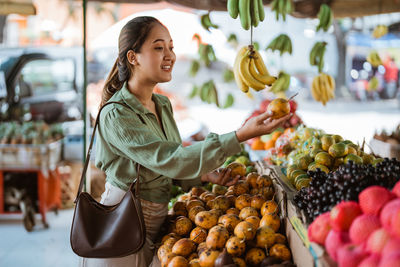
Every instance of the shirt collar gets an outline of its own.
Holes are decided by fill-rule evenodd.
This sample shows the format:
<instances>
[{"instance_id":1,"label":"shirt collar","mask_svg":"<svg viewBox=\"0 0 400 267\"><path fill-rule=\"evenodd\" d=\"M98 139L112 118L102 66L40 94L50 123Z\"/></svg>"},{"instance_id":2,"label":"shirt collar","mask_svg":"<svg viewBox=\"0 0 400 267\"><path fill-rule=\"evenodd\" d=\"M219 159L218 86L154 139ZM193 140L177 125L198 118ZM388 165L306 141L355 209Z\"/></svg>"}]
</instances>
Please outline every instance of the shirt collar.
<instances>
[{"instance_id":1,"label":"shirt collar","mask_svg":"<svg viewBox=\"0 0 400 267\"><path fill-rule=\"evenodd\" d=\"M122 98L126 104L128 104L135 112L143 114L150 113L152 113L150 111L143 106L141 102L137 99L135 95L130 92L127 88L126 83L125 83L121 89L121 94ZM152 98L152 99L155 103L156 106L159 107L167 105L167 102L158 95L153 93Z\"/></svg>"}]
</instances>

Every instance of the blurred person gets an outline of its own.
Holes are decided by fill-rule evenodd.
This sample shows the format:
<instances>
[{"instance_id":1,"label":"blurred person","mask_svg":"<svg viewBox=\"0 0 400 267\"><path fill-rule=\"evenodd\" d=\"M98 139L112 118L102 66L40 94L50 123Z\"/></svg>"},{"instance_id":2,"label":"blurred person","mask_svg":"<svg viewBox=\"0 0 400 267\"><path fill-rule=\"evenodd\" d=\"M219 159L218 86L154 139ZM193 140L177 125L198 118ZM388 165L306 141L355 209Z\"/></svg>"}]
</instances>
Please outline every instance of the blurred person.
<instances>
[{"instance_id":1,"label":"blurred person","mask_svg":"<svg viewBox=\"0 0 400 267\"><path fill-rule=\"evenodd\" d=\"M399 70L397 66L393 57L388 57L388 58L383 65L385 69L384 80L385 80L386 88L386 96L388 99L393 98L397 95L398 86Z\"/></svg>"},{"instance_id":2,"label":"blurred person","mask_svg":"<svg viewBox=\"0 0 400 267\"><path fill-rule=\"evenodd\" d=\"M204 140L184 147L174 119L172 107L168 97L153 93L156 84L170 81L172 77L171 73L176 59L173 49L173 42L167 28L153 17L136 17L127 23L120 32L118 57L107 79L103 89L101 107L110 100L126 103L130 108L116 104L106 106L100 116L96 148L96 166L107 174L105 189L100 203L107 205L118 204L136 176L137 163L141 165L140 178L140 195L146 230L146 243L140 251L125 257L103 259L81 258L80 262L81 266L137 266L160 266L157 256L153 257L155 240L167 214L172 184L172 179L180 181L183 189L187 190L194 186L209 182L227 186L237 183L239 176L231 178L231 169L219 168L228 157L241 151L240 143L257 136L270 133L290 118L291 114L278 119L272 119L270 113L264 113L249 120L237 130L221 135L209 133Z\"/></svg>"}]
</instances>

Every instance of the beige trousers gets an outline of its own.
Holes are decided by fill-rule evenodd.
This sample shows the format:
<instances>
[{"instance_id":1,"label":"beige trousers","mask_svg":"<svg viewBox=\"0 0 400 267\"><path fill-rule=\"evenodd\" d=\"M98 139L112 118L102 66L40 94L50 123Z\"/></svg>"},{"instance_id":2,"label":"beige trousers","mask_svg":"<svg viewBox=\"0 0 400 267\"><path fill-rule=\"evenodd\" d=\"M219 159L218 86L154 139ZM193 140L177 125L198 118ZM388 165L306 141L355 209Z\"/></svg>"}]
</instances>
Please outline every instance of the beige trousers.
<instances>
[{"instance_id":1,"label":"beige trousers","mask_svg":"<svg viewBox=\"0 0 400 267\"><path fill-rule=\"evenodd\" d=\"M155 252L154 243L160 228L165 219L168 212L168 204L160 204L144 200L141 200L142 210L146 228L146 242L140 251L125 257L117 258L109 258L105 259L95 258L80 258L79 266L82 267L149 267L147 266L156 267L162 266L161 265ZM114 186L107 182L105 186L105 192L102 194L101 203L107 205L114 205L120 202L126 192Z\"/></svg>"}]
</instances>

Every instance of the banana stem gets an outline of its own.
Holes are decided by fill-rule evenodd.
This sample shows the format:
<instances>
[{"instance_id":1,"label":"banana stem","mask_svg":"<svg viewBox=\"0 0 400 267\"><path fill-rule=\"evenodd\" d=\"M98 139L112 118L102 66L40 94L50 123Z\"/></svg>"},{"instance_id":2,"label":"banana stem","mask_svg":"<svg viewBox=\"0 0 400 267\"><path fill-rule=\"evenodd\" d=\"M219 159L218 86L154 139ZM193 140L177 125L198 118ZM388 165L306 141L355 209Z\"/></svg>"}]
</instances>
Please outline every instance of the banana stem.
<instances>
[{"instance_id":1,"label":"banana stem","mask_svg":"<svg viewBox=\"0 0 400 267\"><path fill-rule=\"evenodd\" d=\"M288 99L288 101L292 100L294 97L298 95L298 93L296 93Z\"/></svg>"},{"instance_id":2,"label":"banana stem","mask_svg":"<svg viewBox=\"0 0 400 267\"><path fill-rule=\"evenodd\" d=\"M253 45L253 26L252 24L250 28L251 32L250 30L251 34L251 35L250 38L251 36L250 40L252 47Z\"/></svg>"}]
</instances>

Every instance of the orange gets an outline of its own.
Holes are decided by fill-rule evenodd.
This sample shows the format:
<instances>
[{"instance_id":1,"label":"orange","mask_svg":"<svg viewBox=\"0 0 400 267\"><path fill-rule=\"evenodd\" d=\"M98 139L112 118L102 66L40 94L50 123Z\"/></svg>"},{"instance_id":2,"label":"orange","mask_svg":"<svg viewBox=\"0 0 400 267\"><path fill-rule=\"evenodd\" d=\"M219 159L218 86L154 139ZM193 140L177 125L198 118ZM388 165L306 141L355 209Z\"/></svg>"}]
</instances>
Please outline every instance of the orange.
<instances>
[{"instance_id":1,"label":"orange","mask_svg":"<svg viewBox=\"0 0 400 267\"><path fill-rule=\"evenodd\" d=\"M268 150L275 147L275 141L271 139L269 140L265 143L264 148L266 150Z\"/></svg>"},{"instance_id":2,"label":"orange","mask_svg":"<svg viewBox=\"0 0 400 267\"><path fill-rule=\"evenodd\" d=\"M265 146L264 142L262 142L260 138L256 138L254 142L252 143L251 148L253 150L262 150L266 149L263 147Z\"/></svg>"},{"instance_id":3,"label":"orange","mask_svg":"<svg viewBox=\"0 0 400 267\"><path fill-rule=\"evenodd\" d=\"M276 141L282 133L283 132L278 131L274 131L272 134L271 139L272 140Z\"/></svg>"}]
</instances>

